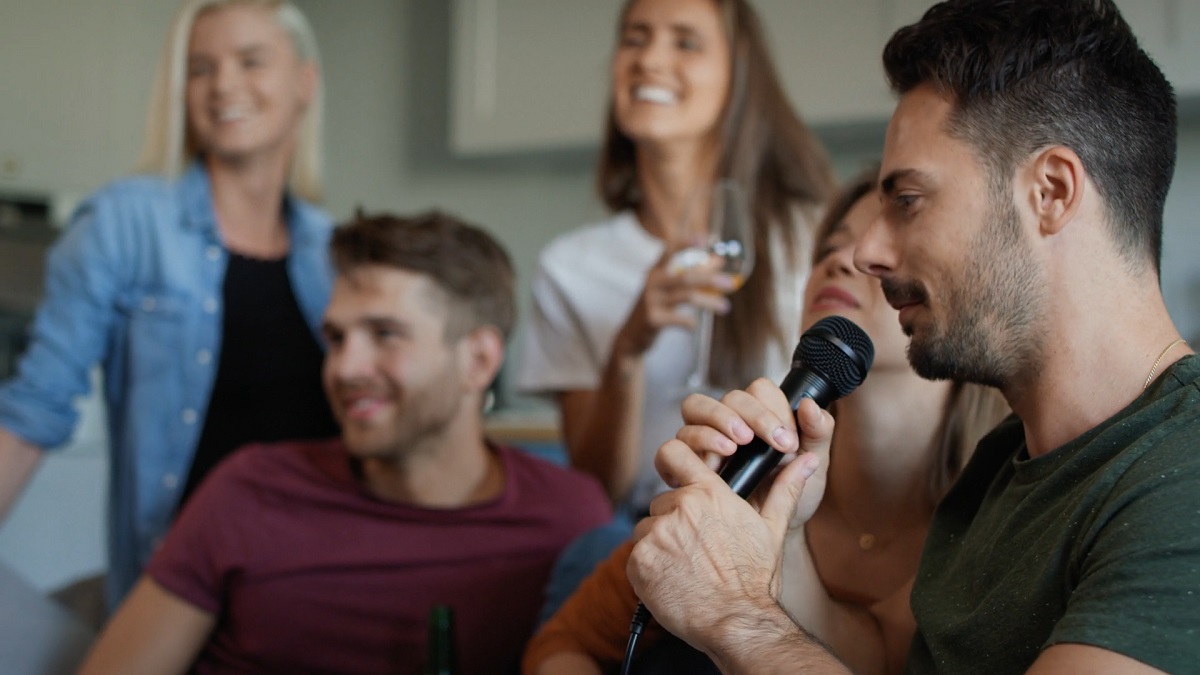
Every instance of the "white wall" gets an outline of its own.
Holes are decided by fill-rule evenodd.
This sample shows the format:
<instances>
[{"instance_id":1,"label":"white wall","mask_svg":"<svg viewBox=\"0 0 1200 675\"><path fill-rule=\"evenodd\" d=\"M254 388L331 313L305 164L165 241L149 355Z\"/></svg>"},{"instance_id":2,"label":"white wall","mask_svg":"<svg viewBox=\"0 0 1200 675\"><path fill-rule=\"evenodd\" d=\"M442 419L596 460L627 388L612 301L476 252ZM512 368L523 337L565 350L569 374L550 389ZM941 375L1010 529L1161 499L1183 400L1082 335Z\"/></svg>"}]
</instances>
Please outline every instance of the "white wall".
<instances>
[{"instance_id":1,"label":"white wall","mask_svg":"<svg viewBox=\"0 0 1200 675\"><path fill-rule=\"evenodd\" d=\"M439 0L295 0L314 22L323 51L327 89L329 209L340 220L357 206L406 212L438 206L484 225L501 238L513 253L524 289L541 245L552 236L603 214L591 188L593 156L582 151L481 159L453 158L446 149L449 3ZM0 0L0 191L40 192L75 197L129 170L136 158L154 64L174 2L159 0ZM101 529L106 468L101 446L103 430L94 404L72 450L49 458L8 523L0 531L0 556L43 589L102 566ZM1184 335L1200 345L1200 227L1195 217L1200 205L1200 115L1191 114L1181 133L1179 168L1167 209L1163 285L1168 304ZM883 125L826 133L840 174L851 174L880 149ZM16 172L2 171L6 159L18 159Z\"/></svg>"}]
</instances>

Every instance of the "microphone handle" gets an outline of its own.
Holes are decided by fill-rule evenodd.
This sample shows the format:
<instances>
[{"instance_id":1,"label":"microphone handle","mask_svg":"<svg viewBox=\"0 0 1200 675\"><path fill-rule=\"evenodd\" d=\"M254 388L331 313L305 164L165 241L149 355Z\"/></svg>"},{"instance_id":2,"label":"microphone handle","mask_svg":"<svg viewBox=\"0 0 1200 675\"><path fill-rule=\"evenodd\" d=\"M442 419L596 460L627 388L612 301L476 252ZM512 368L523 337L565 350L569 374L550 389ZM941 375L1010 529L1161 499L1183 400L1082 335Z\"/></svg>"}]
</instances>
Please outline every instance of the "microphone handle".
<instances>
[{"instance_id":1,"label":"microphone handle","mask_svg":"<svg viewBox=\"0 0 1200 675\"><path fill-rule=\"evenodd\" d=\"M780 463L785 455L773 449L762 439L755 437L750 443L739 447L726 463L719 474L735 493L744 499L748 498L759 483ZM823 408L837 398L836 389L823 377L796 360L779 388L787 395L790 407L794 412L803 398L811 398ZM631 622L629 639L621 671L622 675L627 675L631 666L636 643L650 617L650 613L640 601Z\"/></svg>"},{"instance_id":2,"label":"microphone handle","mask_svg":"<svg viewBox=\"0 0 1200 675\"><path fill-rule=\"evenodd\" d=\"M784 455L770 447L765 441L756 436L750 443L739 447L727 461L719 474L735 493L744 499L748 498L763 478L778 466ZM781 390L788 396L791 409L795 411L803 398L812 398L823 408L834 399L832 386L816 372L800 366L791 370L780 385Z\"/></svg>"}]
</instances>

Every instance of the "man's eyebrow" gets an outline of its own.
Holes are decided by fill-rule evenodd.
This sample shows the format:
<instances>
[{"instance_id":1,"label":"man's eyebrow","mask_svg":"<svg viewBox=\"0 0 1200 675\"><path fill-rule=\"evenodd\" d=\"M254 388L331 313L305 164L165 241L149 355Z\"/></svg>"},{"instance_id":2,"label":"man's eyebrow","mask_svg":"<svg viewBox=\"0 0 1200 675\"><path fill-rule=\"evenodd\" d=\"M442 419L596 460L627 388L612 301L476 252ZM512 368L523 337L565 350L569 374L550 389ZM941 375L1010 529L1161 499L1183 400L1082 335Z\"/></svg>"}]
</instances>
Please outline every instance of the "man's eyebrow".
<instances>
[{"instance_id":1,"label":"man's eyebrow","mask_svg":"<svg viewBox=\"0 0 1200 675\"><path fill-rule=\"evenodd\" d=\"M879 185L881 194L888 197L896 191L896 182L901 179L915 177L920 180L928 180L929 176L926 172L916 169L900 169L890 172L880 180Z\"/></svg>"}]
</instances>

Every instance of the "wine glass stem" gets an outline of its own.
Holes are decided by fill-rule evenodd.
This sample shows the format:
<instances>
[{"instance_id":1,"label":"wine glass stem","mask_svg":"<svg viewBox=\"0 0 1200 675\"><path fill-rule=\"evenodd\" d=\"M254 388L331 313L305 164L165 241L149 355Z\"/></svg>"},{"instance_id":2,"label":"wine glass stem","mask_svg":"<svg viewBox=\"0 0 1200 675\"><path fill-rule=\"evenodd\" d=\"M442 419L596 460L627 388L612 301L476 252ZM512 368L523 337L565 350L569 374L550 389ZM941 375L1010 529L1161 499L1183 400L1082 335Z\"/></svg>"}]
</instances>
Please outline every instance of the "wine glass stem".
<instances>
[{"instance_id":1,"label":"wine glass stem","mask_svg":"<svg viewBox=\"0 0 1200 675\"><path fill-rule=\"evenodd\" d=\"M713 314L711 310L700 309L696 330L696 362L693 370L688 380L688 387L697 390L709 388L709 368L710 364L713 326Z\"/></svg>"}]
</instances>

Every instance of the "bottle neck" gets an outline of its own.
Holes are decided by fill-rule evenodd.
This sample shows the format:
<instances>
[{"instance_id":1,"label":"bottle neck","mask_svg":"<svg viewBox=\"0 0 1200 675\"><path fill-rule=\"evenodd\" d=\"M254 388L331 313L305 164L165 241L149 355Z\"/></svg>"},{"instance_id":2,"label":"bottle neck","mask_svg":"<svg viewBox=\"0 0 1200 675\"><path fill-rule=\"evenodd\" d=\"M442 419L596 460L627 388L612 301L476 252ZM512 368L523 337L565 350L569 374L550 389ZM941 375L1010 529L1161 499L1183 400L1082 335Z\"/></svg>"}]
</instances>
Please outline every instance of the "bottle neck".
<instances>
[{"instance_id":1,"label":"bottle neck","mask_svg":"<svg viewBox=\"0 0 1200 675\"><path fill-rule=\"evenodd\" d=\"M431 609L428 622L427 655L427 662L424 675L457 675L457 648L455 636L454 615L452 607L444 605L437 605Z\"/></svg>"}]
</instances>

